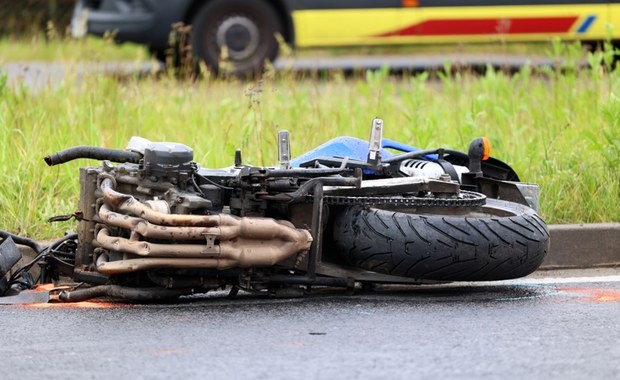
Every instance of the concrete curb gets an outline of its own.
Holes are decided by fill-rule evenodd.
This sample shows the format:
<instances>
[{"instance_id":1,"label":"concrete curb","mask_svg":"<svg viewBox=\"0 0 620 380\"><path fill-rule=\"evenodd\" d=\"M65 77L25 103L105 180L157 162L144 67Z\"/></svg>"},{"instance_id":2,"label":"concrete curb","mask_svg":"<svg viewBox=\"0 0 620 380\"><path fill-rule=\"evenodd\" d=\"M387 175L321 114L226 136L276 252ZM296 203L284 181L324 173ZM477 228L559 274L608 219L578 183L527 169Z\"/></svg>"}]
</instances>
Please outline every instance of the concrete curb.
<instances>
[{"instance_id":1,"label":"concrete curb","mask_svg":"<svg viewBox=\"0 0 620 380\"><path fill-rule=\"evenodd\" d=\"M540 269L555 269L588 268L620 266L620 223L602 223L600 224L584 224L550 225L549 229L551 237L550 251ZM33 258L34 253L29 247L19 246L23 256L20 265L24 264ZM43 245L47 245L51 242L39 242Z\"/></svg>"},{"instance_id":2,"label":"concrete curb","mask_svg":"<svg viewBox=\"0 0 620 380\"><path fill-rule=\"evenodd\" d=\"M590 268L604 266L620 266L620 223L601 223L599 224L582 224L550 225L551 244L550 251L540 269L569 268Z\"/></svg>"}]
</instances>

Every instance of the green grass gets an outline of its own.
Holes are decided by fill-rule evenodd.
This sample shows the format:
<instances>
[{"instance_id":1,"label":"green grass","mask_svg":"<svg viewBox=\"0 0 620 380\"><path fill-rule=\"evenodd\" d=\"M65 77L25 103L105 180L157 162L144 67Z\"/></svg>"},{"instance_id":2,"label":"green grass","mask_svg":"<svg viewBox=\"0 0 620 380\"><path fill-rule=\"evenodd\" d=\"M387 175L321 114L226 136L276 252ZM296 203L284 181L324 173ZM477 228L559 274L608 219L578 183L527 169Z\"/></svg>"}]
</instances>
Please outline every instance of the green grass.
<instances>
[{"instance_id":1,"label":"green grass","mask_svg":"<svg viewBox=\"0 0 620 380\"><path fill-rule=\"evenodd\" d=\"M32 61L59 61L64 62L87 61L103 62L112 61L130 61L141 60L145 61L149 59L149 55L144 47L133 44L116 44L108 39L90 37L82 39L62 38L55 38L47 39L43 36L37 36L30 38L14 38L8 37L0 38L0 63Z\"/></svg>"},{"instance_id":2,"label":"green grass","mask_svg":"<svg viewBox=\"0 0 620 380\"><path fill-rule=\"evenodd\" d=\"M98 62L115 61L145 61L149 59L149 54L143 46L130 43L116 44L109 38L99 38L90 36L83 39L74 39L70 37L60 37L52 29L51 36L47 38L43 35L36 35L32 37L6 37L0 38L0 63L31 61L62 61L66 62L81 61L94 61ZM549 43L507 43L498 41L493 43L472 43L450 44L417 45L367 46L328 48L315 48L296 51L294 55L303 57L361 55L397 55L478 54L499 54L537 56L544 55Z\"/></svg>"},{"instance_id":3,"label":"green grass","mask_svg":"<svg viewBox=\"0 0 620 380\"><path fill-rule=\"evenodd\" d=\"M390 76L383 70L352 78L337 73L327 74L320 78L298 78L293 74L267 72L261 81L245 82L233 79L206 78L197 82L178 80L166 75L161 78L116 78L99 75L66 79L60 87L43 88L34 93L25 87L9 88L0 81L0 164L3 170L0 186L0 228L40 239L53 237L76 227L74 222L46 224L47 217L74 212L77 204L79 167L97 163L83 160L51 168L44 164L41 157L67 147L84 144L122 149L133 134L153 140L182 142L194 148L196 160L208 168L232 165L235 149L242 148L245 163L268 165L276 161L276 130L287 129L292 133L292 153L299 154L333 137L344 135L368 138L370 120L377 115L385 119L385 137L425 148L442 146L465 150L472 138L486 134L492 141L492 155L513 165L523 180L540 183L541 189L541 214L550 223L620 222L620 71L598 64L610 55L599 52L589 58L594 68L578 69L570 59L563 70L535 70L527 66L513 76L490 69L482 76L465 73L433 74ZM570 47L557 45L555 53L570 56Z\"/></svg>"}]
</instances>

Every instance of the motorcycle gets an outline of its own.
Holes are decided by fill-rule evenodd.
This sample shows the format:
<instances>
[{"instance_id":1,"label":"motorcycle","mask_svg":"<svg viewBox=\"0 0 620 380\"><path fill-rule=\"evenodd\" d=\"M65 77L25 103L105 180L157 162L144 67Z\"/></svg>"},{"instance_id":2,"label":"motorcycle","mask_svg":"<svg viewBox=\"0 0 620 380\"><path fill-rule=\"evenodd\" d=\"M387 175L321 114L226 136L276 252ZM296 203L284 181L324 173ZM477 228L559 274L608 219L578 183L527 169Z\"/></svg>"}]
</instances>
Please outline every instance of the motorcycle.
<instances>
[{"instance_id":1,"label":"motorcycle","mask_svg":"<svg viewBox=\"0 0 620 380\"><path fill-rule=\"evenodd\" d=\"M467 153L444 148L423 150L383 138L383 120L376 118L372 123L369 142L351 137L338 137L292 160L288 131L278 132L278 164L270 168L244 164L239 150L235 154L233 167L221 169L203 168L193 160L193 149L180 143L154 142L134 136L125 150L80 146L61 151L44 158L47 165L58 165L79 158L100 159L101 165L80 168L79 212L52 220L78 219L77 230L46 247L28 239L0 231L0 294L13 295L36 284L68 278L73 282L50 293L53 301L72 302L107 296L127 300L158 300L228 288L233 296L240 290L276 295L306 293L319 286L352 289L380 284L421 284L451 282L500 280L526 276L539 267L549 248L549 232L538 212L538 185L521 182L514 170L504 162L489 156L489 142L485 137L472 140ZM34 259L16 271L8 270L20 259L15 243L28 245L37 253ZM35 280L30 271L38 263L41 273Z\"/></svg>"}]
</instances>

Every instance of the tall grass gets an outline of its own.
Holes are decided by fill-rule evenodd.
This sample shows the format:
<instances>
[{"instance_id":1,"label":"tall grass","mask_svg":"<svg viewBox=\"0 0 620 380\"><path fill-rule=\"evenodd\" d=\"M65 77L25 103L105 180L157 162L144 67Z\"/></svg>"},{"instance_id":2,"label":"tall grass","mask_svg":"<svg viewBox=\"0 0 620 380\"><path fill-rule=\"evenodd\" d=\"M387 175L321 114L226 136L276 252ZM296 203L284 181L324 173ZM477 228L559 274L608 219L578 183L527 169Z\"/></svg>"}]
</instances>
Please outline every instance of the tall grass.
<instances>
[{"instance_id":1,"label":"tall grass","mask_svg":"<svg viewBox=\"0 0 620 380\"><path fill-rule=\"evenodd\" d=\"M76 60L92 62L136 61L145 62L151 58L145 48L138 45L127 43L120 45L115 43L109 38L100 38L90 37L79 39L59 36L54 28L48 30L48 36L40 35L35 35L29 38L23 37L0 37L0 63L43 61L75 62Z\"/></svg>"},{"instance_id":2,"label":"tall grass","mask_svg":"<svg viewBox=\"0 0 620 380\"><path fill-rule=\"evenodd\" d=\"M344 135L368 138L370 120L377 115L385 119L385 136L423 148L442 146L465 150L472 138L486 134L492 141L494 156L513 165L523 180L540 183L541 189L541 213L549 223L575 223L620 221L620 70L612 68L603 52L589 55L590 67L568 66L561 69L535 69L526 66L513 75L489 68L483 76L454 71L447 65L445 73L391 76L384 69L349 79L338 73L327 74L322 78L299 78L296 74L267 72L262 80L247 82L231 78L225 79L208 78L195 82L176 79L172 76L120 79L102 75L68 78L58 87L46 87L35 92L25 87L7 87L0 78L0 164L3 170L0 185L0 228L38 238L49 238L76 227L73 222L47 224L47 217L73 212L78 202L78 167L97 163L82 160L51 168L46 167L41 157L75 144L123 148L133 134L153 140L182 142L195 148L195 160L208 167L224 167L232 164L235 149L242 148L245 163L270 165L276 161L276 130L291 130L293 154L299 154L333 137Z\"/></svg>"},{"instance_id":3,"label":"tall grass","mask_svg":"<svg viewBox=\"0 0 620 380\"><path fill-rule=\"evenodd\" d=\"M22 35L14 35L10 34L0 37L0 63L32 61L73 61L77 60L89 62L147 61L151 58L147 50L144 46L131 43L118 44L113 42L113 32L104 38L89 36L85 38L75 39L61 32L50 22L45 33ZM328 48L318 48L298 50L294 52L295 57L325 57L376 55L410 55L476 54L545 56L546 43L472 43L468 44L413 45ZM287 56L286 47L281 50L282 56Z\"/></svg>"}]
</instances>

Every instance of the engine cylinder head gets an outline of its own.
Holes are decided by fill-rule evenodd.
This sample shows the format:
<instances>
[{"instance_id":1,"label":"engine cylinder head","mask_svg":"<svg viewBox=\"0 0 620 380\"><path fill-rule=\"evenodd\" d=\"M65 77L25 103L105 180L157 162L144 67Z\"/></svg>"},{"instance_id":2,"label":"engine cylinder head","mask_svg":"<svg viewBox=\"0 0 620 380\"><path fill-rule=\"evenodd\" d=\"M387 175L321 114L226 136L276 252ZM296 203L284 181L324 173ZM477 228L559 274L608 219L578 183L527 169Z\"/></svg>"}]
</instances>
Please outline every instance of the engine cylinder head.
<instances>
[{"instance_id":1,"label":"engine cylinder head","mask_svg":"<svg viewBox=\"0 0 620 380\"><path fill-rule=\"evenodd\" d=\"M145 148L143 161L146 176L152 176L160 178L174 178L178 179L181 174L188 174L192 172L193 150L189 147L183 144L167 142L152 142Z\"/></svg>"}]
</instances>

